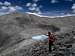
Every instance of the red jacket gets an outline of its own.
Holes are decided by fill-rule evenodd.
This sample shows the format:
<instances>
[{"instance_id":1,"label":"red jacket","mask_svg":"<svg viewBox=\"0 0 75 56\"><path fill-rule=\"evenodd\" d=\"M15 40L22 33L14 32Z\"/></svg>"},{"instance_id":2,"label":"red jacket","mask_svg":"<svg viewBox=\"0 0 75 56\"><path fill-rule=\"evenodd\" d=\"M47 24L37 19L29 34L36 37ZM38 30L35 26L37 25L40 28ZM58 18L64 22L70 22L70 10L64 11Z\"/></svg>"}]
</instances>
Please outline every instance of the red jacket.
<instances>
[{"instance_id":1,"label":"red jacket","mask_svg":"<svg viewBox=\"0 0 75 56\"><path fill-rule=\"evenodd\" d=\"M55 35L51 34L47 37L50 39L48 39L50 44L51 41L51 43L55 42L56 38L55 39Z\"/></svg>"}]
</instances>

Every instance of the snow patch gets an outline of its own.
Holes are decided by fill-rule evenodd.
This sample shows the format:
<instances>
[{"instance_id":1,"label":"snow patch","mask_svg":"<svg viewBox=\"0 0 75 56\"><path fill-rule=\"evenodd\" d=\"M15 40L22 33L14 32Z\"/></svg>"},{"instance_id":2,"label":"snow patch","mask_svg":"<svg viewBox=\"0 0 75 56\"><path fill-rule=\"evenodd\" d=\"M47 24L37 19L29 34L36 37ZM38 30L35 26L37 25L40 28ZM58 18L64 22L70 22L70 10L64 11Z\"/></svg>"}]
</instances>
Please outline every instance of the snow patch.
<instances>
[{"instance_id":1,"label":"snow patch","mask_svg":"<svg viewBox=\"0 0 75 56\"><path fill-rule=\"evenodd\" d=\"M60 16L44 16L37 13L26 12L24 13L31 14L41 17L45 17L52 18L64 17L71 16L75 16L75 14L68 14Z\"/></svg>"},{"instance_id":2,"label":"snow patch","mask_svg":"<svg viewBox=\"0 0 75 56\"><path fill-rule=\"evenodd\" d=\"M38 41L43 41L49 38L47 37L49 36L43 35L38 35L36 36L32 36L32 39Z\"/></svg>"}]
</instances>

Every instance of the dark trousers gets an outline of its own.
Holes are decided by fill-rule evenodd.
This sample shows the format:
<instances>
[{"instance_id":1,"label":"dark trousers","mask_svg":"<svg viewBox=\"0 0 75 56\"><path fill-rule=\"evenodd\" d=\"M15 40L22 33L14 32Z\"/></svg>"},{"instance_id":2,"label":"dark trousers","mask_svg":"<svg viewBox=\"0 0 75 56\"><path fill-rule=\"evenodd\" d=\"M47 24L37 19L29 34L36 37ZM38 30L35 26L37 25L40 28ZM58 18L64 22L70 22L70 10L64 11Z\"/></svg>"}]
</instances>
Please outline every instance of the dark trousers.
<instances>
[{"instance_id":1,"label":"dark trousers","mask_svg":"<svg viewBox=\"0 0 75 56\"><path fill-rule=\"evenodd\" d=\"M49 52L53 51L52 50L53 42L49 42Z\"/></svg>"}]
</instances>

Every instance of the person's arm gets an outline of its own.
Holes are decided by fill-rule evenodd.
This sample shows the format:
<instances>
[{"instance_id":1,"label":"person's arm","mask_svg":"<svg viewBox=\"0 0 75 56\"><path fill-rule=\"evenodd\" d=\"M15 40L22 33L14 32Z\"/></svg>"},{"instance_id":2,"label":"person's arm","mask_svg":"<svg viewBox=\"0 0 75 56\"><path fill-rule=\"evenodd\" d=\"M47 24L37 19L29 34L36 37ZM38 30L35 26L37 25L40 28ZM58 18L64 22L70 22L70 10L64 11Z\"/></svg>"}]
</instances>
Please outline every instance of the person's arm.
<instances>
[{"instance_id":1,"label":"person's arm","mask_svg":"<svg viewBox=\"0 0 75 56\"><path fill-rule=\"evenodd\" d=\"M44 34L44 35L49 36L48 34Z\"/></svg>"}]
</instances>

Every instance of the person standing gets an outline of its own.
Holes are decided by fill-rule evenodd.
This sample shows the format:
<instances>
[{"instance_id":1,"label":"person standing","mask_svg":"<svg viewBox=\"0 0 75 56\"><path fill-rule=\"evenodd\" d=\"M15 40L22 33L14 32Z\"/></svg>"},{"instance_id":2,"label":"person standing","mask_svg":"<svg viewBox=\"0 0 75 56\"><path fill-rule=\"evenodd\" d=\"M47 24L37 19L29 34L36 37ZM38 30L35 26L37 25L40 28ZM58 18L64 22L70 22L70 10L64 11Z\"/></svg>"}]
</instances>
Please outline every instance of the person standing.
<instances>
[{"instance_id":1,"label":"person standing","mask_svg":"<svg viewBox=\"0 0 75 56\"><path fill-rule=\"evenodd\" d=\"M48 32L48 36L49 48L49 52L53 51L52 50L52 46L54 45L55 39L56 41L55 35L50 32Z\"/></svg>"}]
</instances>

